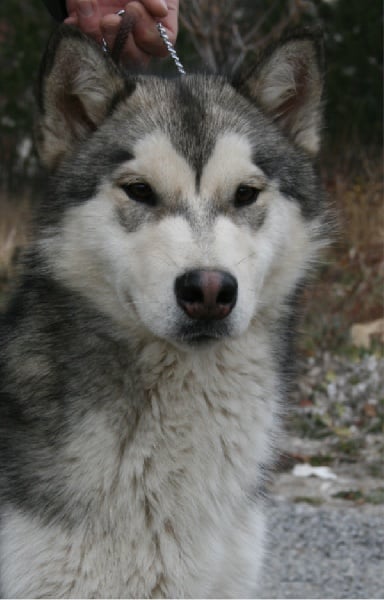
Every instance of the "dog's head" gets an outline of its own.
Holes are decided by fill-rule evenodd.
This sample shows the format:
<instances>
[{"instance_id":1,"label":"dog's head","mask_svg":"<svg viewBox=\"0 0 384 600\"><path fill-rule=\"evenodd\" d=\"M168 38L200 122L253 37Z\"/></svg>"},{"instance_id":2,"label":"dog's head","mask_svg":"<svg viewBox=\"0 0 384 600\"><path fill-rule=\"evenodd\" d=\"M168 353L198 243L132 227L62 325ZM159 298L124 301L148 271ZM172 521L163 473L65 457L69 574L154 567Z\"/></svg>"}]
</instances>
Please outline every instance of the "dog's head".
<instances>
[{"instance_id":1,"label":"dog's head","mask_svg":"<svg viewBox=\"0 0 384 600\"><path fill-rule=\"evenodd\" d=\"M39 97L38 144L42 160L53 173L51 190L44 208L42 252L54 276L84 296L116 321L178 343L188 344L242 334L262 311L279 307L290 294L320 247L324 207L311 161L318 148L322 82L317 43L306 33L288 37L268 53L247 79L236 85L217 76L193 75L168 80L151 76L125 77L97 45L72 28L64 27L53 37L43 63Z\"/></svg>"}]
</instances>

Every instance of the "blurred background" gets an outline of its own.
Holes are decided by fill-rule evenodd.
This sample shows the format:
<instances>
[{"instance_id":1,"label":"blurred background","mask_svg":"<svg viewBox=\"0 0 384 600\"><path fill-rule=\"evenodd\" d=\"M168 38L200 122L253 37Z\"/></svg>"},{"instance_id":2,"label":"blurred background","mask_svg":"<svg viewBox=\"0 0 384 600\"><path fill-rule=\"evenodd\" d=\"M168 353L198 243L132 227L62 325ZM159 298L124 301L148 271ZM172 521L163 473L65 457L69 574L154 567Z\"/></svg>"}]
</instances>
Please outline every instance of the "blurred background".
<instances>
[{"instance_id":1,"label":"blurred background","mask_svg":"<svg viewBox=\"0 0 384 600\"><path fill-rule=\"evenodd\" d=\"M178 54L186 68L207 68L231 73L243 61L252 63L265 46L279 37L286 28L304 25L321 25L325 33L326 77L324 140L319 166L327 193L338 214L339 232L318 270L317 277L302 297L299 352L299 380L292 393L292 413L291 426L298 435L326 440L328 444L320 454L304 457L292 450L290 460L335 465L364 463L373 478L383 476L384 371L383 352L384 331L382 286L384 270L383 242L384 224L382 162L382 4L378 0L238 0L181 0L180 34L177 43ZM1 0L0 7L0 311L17 276L17 258L31 233L30 218L44 187L44 179L35 152L33 140L34 91L39 62L54 23L40 1ZM349 496L352 502L374 501L358 489ZM377 484L375 501L384 502L384 488Z\"/></svg>"}]
</instances>

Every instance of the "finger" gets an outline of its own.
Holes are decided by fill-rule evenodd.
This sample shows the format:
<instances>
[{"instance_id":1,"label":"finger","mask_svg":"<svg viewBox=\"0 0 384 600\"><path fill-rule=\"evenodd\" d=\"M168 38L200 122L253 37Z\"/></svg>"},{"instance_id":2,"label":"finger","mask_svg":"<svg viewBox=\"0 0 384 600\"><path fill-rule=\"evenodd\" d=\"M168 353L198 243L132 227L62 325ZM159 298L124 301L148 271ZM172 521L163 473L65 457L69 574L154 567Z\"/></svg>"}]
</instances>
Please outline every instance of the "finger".
<instances>
[{"instance_id":1,"label":"finger","mask_svg":"<svg viewBox=\"0 0 384 600\"><path fill-rule=\"evenodd\" d=\"M179 6L179 0L168 0L167 4L168 6L168 14L166 18L162 20L163 25L167 30L168 35L173 45L176 41L178 30Z\"/></svg>"},{"instance_id":2,"label":"finger","mask_svg":"<svg viewBox=\"0 0 384 600\"><path fill-rule=\"evenodd\" d=\"M175 44L178 32L178 2L173 2L173 6L169 2L168 11L168 15L163 19L161 19L161 22L165 28L170 41L173 45Z\"/></svg>"},{"instance_id":3,"label":"finger","mask_svg":"<svg viewBox=\"0 0 384 600\"><path fill-rule=\"evenodd\" d=\"M126 12L131 16L134 21L133 35L136 46L145 53L155 56L163 57L167 55L167 51L160 37L156 27L156 23L152 16L147 11L141 2L133 0L128 4L126 6Z\"/></svg>"},{"instance_id":4,"label":"finger","mask_svg":"<svg viewBox=\"0 0 384 600\"><path fill-rule=\"evenodd\" d=\"M167 56L167 51L158 34L158 30L153 28L150 23L148 16L143 12L144 2L138 2L134 0L130 0L129 6L137 10L137 25L135 29L135 33L136 43L144 50L154 55L161 56ZM179 0L168 0L168 14L164 17L156 20L160 20L166 30L169 39L172 44L175 44L178 31L178 26Z\"/></svg>"},{"instance_id":5,"label":"finger","mask_svg":"<svg viewBox=\"0 0 384 600\"><path fill-rule=\"evenodd\" d=\"M68 25L78 26L78 20L76 16L76 15L68 17L63 21L63 22Z\"/></svg>"},{"instance_id":6,"label":"finger","mask_svg":"<svg viewBox=\"0 0 384 600\"><path fill-rule=\"evenodd\" d=\"M150 60L150 56L137 47L133 35L129 35L124 45L124 48L121 54L121 60L125 63L131 63L137 66L146 66ZM101 23L103 36L109 48L112 49L121 25L121 17L111 14L104 17Z\"/></svg>"},{"instance_id":7,"label":"finger","mask_svg":"<svg viewBox=\"0 0 384 600\"><path fill-rule=\"evenodd\" d=\"M168 13L168 8L166 0L141 0L140 2L151 16L155 18L165 18ZM135 0L128 0L129 3Z\"/></svg>"},{"instance_id":8,"label":"finger","mask_svg":"<svg viewBox=\"0 0 384 600\"><path fill-rule=\"evenodd\" d=\"M134 24L131 36L129 36L122 52L122 57L124 61L128 60L132 61L138 58L141 64L148 62L148 55L166 56L167 52L162 42L156 27L156 23L140 2L133 1L126 5L126 16L130 17ZM114 41L119 29L121 23L120 18L115 15L106 15L102 20L101 25L109 40L108 45L113 46Z\"/></svg>"},{"instance_id":9,"label":"finger","mask_svg":"<svg viewBox=\"0 0 384 600\"><path fill-rule=\"evenodd\" d=\"M113 14L124 8L128 0L96 0L99 15L102 17L108 14ZM69 16L71 16L77 12L78 6L80 0L66 0L67 11Z\"/></svg>"},{"instance_id":10,"label":"finger","mask_svg":"<svg viewBox=\"0 0 384 600\"><path fill-rule=\"evenodd\" d=\"M125 7L127 0L96 0L99 18L107 14L114 14ZM66 4L68 16L69 17L63 21L65 22L69 22L68 19L75 18L77 24L77 13L79 9L80 0L66 0Z\"/></svg>"}]
</instances>

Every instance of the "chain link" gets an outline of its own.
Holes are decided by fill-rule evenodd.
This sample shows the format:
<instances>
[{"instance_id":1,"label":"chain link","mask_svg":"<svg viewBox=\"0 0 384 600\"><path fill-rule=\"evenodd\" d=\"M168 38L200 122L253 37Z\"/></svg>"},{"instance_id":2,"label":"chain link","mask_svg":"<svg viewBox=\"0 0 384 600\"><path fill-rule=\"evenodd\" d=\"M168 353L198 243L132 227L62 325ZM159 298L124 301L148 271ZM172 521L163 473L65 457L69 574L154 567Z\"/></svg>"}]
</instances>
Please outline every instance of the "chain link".
<instances>
[{"instance_id":1,"label":"chain link","mask_svg":"<svg viewBox=\"0 0 384 600\"><path fill-rule=\"evenodd\" d=\"M170 41L166 31L162 23L158 22L157 24L157 28L162 39L164 43L180 74L185 75L186 73L182 64L171 42Z\"/></svg>"}]
</instances>

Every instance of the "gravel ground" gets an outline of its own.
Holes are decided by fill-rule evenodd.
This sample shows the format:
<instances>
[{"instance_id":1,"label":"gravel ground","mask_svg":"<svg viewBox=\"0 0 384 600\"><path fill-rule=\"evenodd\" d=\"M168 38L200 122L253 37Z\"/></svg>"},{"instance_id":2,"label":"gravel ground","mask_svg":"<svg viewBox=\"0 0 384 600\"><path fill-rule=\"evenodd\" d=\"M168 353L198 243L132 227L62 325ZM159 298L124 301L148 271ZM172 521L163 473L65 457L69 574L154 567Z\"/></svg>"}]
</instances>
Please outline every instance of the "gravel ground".
<instances>
[{"instance_id":1,"label":"gravel ground","mask_svg":"<svg viewBox=\"0 0 384 600\"><path fill-rule=\"evenodd\" d=\"M292 416L282 452L282 467L269 486L270 504L268 511L270 534L270 548L264 582L258 598L384 598L384 429L384 358L374 353L351 356L335 355L327 353L301 360L299 367L300 375L292 397ZM297 465L318 466L328 469L328 477L313 476L297 477Z\"/></svg>"},{"instance_id":2,"label":"gravel ground","mask_svg":"<svg viewBox=\"0 0 384 600\"><path fill-rule=\"evenodd\" d=\"M303 504L294 504L287 502L279 502L271 505L269 509L270 529L270 555L267 562L264 584L258 598L382 598L384 594L384 509L380 507L338 509L329 507L316 508Z\"/></svg>"}]
</instances>

